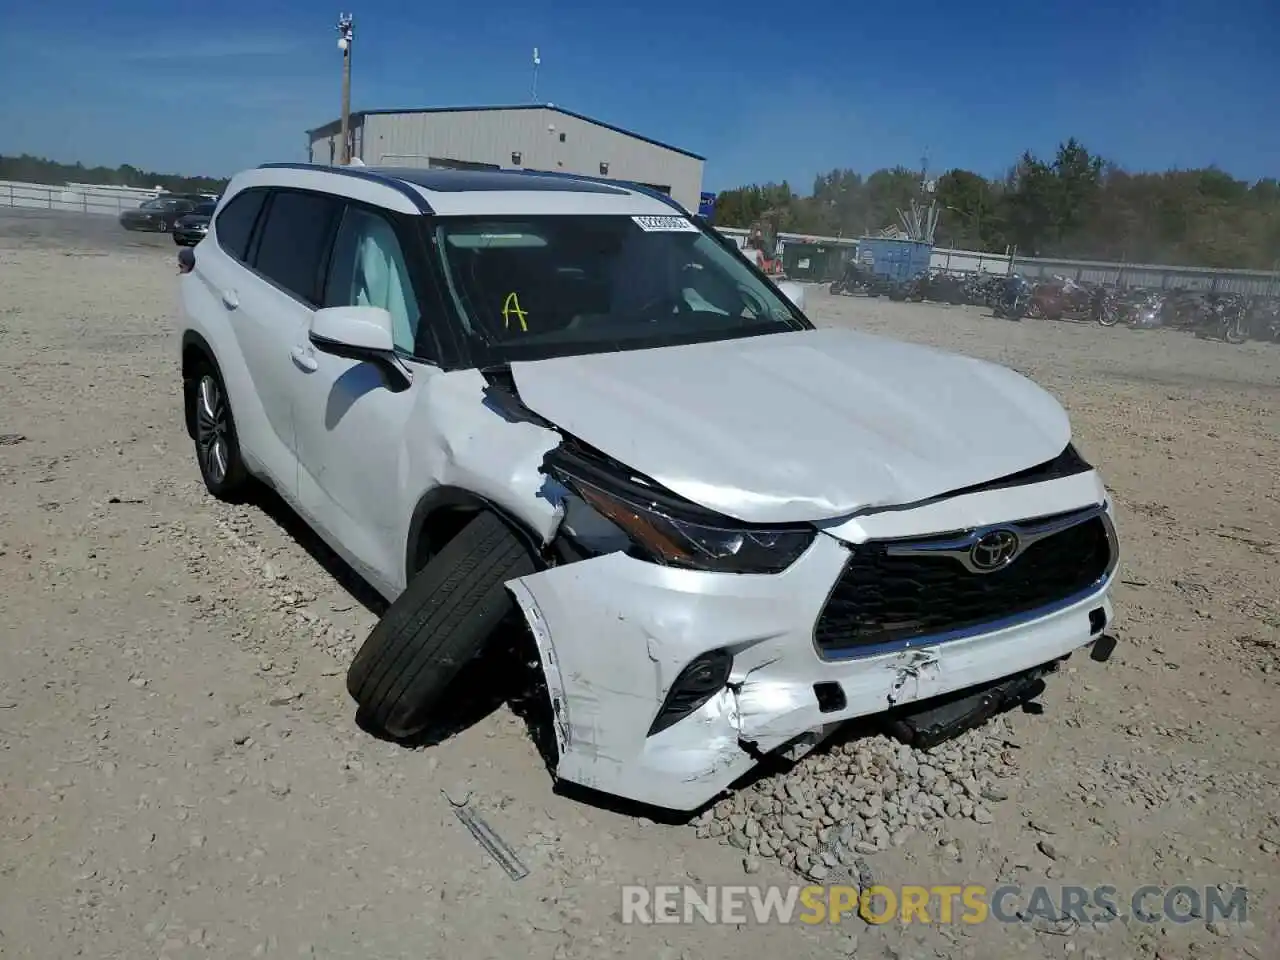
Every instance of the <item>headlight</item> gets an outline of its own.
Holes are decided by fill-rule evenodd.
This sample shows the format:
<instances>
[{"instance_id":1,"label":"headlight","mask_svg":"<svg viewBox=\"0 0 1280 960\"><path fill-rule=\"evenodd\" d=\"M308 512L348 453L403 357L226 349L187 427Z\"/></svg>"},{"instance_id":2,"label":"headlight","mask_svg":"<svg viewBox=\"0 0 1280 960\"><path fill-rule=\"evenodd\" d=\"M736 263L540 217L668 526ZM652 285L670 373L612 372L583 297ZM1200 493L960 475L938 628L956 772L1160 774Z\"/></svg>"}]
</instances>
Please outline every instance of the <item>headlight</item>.
<instances>
[{"instance_id":1,"label":"headlight","mask_svg":"<svg viewBox=\"0 0 1280 960\"><path fill-rule=\"evenodd\" d=\"M611 483L586 478L561 463L548 467L549 472L576 492L586 504L625 535L632 552L649 561L669 566L707 571L737 573L777 573L789 567L813 542L817 530L811 527L761 527L742 524L697 508L666 502L672 495L650 495L644 488L626 481Z\"/></svg>"}]
</instances>

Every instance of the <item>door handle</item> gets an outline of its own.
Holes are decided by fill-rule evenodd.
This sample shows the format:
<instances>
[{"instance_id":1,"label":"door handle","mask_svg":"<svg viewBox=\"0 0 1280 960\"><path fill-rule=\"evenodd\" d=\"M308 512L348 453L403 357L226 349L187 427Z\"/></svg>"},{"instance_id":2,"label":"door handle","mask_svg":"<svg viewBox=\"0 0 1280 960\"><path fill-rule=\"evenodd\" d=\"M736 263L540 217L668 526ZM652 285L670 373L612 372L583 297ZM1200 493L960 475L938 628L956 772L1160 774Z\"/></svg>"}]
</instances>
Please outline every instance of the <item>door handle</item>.
<instances>
[{"instance_id":1,"label":"door handle","mask_svg":"<svg viewBox=\"0 0 1280 960\"><path fill-rule=\"evenodd\" d=\"M300 346L292 348L291 357L295 365L305 372L315 372L318 368L318 362L312 353Z\"/></svg>"},{"instance_id":2,"label":"door handle","mask_svg":"<svg viewBox=\"0 0 1280 960\"><path fill-rule=\"evenodd\" d=\"M230 310L238 309L239 303L238 298L234 290L224 290L221 295L221 299L225 307Z\"/></svg>"}]
</instances>

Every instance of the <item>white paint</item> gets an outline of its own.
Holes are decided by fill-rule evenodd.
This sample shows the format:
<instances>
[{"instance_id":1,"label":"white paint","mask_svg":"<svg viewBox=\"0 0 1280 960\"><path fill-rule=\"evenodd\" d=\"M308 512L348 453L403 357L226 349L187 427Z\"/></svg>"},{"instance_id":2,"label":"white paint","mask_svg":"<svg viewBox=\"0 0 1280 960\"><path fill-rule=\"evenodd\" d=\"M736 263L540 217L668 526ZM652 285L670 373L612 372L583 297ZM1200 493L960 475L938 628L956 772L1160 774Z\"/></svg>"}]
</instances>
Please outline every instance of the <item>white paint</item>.
<instances>
[{"instance_id":1,"label":"white paint","mask_svg":"<svg viewBox=\"0 0 1280 960\"><path fill-rule=\"evenodd\" d=\"M1070 510L1106 501L1096 474L956 497L912 508L909 504L1052 459L1069 440L1067 417L1049 395L1005 368L875 337L817 330L737 341L514 364L512 372L525 403L556 426L506 420L486 399L486 379L476 370L443 371L423 361L406 361L409 378L392 389L383 369L314 349L313 331L382 351L389 339L388 319L363 310L314 311L228 257L217 245L216 223L181 283L183 328L203 335L219 360L249 470L270 482L319 535L390 601L404 591L410 518L424 493L449 485L485 498L516 519L545 545L557 534L565 509L540 466L569 431L696 503L748 521L821 521L813 543L786 571L773 575L739 575L668 568L615 553L549 568L507 584L531 627L545 674L560 748L559 778L629 798L687 811L706 803L754 765L754 756L803 739L811 746L843 720L964 688L1048 662L1090 642L1089 610L1108 605L1106 587L1069 609L979 636L839 661L819 658L811 631L855 544ZM734 656L731 682L695 712L653 736L645 735L677 675L696 655L719 648ZM229 195L253 184L292 183L329 189L398 211L411 202L392 187L322 171L266 170L238 176ZM812 687L819 680L840 682L848 702L840 712L821 713ZM610 202L609 195L527 193L512 201L544 204ZM497 211L499 193L474 198Z\"/></svg>"},{"instance_id":2,"label":"white paint","mask_svg":"<svg viewBox=\"0 0 1280 960\"><path fill-rule=\"evenodd\" d=\"M770 523L830 519L878 506L914 503L1045 462L1060 454L1071 437L1067 416L1055 399L1032 382L1003 367L923 347L849 331L826 329L670 348L558 358L511 366L524 403L539 414L691 501L741 520Z\"/></svg>"},{"instance_id":3,"label":"white paint","mask_svg":"<svg viewBox=\"0 0 1280 960\"><path fill-rule=\"evenodd\" d=\"M421 194L435 213L441 216L468 215L502 217L575 214L598 215L671 215L671 206L644 194L623 190L620 185L617 192L592 192L574 191L567 185L564 191L525 191L513 190L465 192L433 191L411 184L410 188Z\"/></svg>"},{"instance_id":4,"label":"white paint","mask_svg":"<svg viewBox=\"0 0 1280 960\"><path fill-rule=\"evenodd\" d=\"M1088 612L1102 606L1111 618L1109 587L1065 610L1007 629L936 645L842 661L820 660L813 646L812 628L846 559L846 549L831 537L820 536L812 548L784 573L773 576L744 576L669 569L614 554L534 574L509 584L531 625L536 623L545 664L554 664L556 694L563 709L558 776L574 783L670 809L693 810L710 801L756 764L740 740L766 753L805 735L818 743L839 722L983 683L1049 662L1091 642ZM685 719L649 738L646 731L680 669L697 655L716 648L730 649L736 660L731 680L739 692L727 691ZM840 682L848 701L844 711L821 713L812 686L823 681ZM905 531L915 526L908 511L897 514Z\"/></svg>"}]
</instances>

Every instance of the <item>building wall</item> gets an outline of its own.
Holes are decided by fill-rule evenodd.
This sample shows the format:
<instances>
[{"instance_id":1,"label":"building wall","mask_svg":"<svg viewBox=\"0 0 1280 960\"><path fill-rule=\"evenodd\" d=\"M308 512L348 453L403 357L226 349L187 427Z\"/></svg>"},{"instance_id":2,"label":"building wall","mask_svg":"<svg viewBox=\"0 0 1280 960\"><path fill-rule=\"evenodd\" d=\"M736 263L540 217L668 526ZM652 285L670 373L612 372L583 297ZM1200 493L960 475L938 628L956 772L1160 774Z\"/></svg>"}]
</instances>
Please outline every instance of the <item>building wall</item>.
<instances>
[{"instance_id":1,"label":"building wall","mask_svg":"<svg viewBox=\"0 0 1280 960\"><path fill-rule=\"evenodd\" d=\"M703 161L545 107L538 109L459 111L366 115L354 131L356 155L368 165L428 167L432 158L488 164L503 169L543 170L633 181L668 188L673 198L692 213L698 209L703 170ZM311 162L327 164L339 156L337 133L312 141ZM512 153L520 153L520 165L512 164ZM601 174L601 162L608 164L608 174Z\"/></svg>"}]
</instances>

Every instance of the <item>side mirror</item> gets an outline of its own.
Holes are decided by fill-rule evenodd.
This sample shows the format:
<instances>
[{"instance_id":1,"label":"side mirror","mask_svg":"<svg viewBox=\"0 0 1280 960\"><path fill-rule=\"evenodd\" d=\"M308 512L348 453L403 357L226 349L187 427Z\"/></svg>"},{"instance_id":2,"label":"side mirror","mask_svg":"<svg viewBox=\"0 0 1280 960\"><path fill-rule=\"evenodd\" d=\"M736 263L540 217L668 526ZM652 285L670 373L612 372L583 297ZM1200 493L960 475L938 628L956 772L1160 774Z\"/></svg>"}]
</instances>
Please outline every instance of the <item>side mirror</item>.
<instances>
[{"instance_id":1,"label":"side mirror","mask_svg":"<svg viewBox=\"0 0 1280 960\"><path fill-rule=\"evenodd\" d=\"M344 306L320 309L313 316L309 337L311 344L321 352L351 360L378 364L404 387L412 381L412 373L395 353L392 316L385 308L368 306Z\"/></svg>"},{"instance_id":2,"label":"side mirror","mask_svg":"<svg viewBox=\"0 0 1280 960\"><path fill-rule=\"evenodd\" d=\"M314 314L310 332L310 340L315 347L323 352L355 359L367 360L394 351L391 314L383 308L368 306L346 306L321 309Z\"/></svg>"},{"instance_id":3,"label":"side mirror","mask_svg":"<svg viewBox=\"0 0 1280 960\"><path fill-rule=\"evenodd\" d=\"M803 312L805 299L805 291L803 286L793 281L784 281L778 284L778 288L792 303L795 307Z\"/></svg>"},{"instance_id":4,"label":"side mirror","mask_svg":"<svg viewBox=\"0 0 1280 960\"><path fill-rule=\"evenodd\" d=\"M189 273L193 270L195 262L195 255L192 247L182 247L177 254L177 260L180 273L184 274Z\"/></svg>"}]
</instances>

